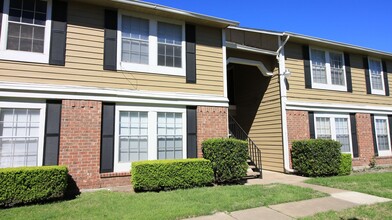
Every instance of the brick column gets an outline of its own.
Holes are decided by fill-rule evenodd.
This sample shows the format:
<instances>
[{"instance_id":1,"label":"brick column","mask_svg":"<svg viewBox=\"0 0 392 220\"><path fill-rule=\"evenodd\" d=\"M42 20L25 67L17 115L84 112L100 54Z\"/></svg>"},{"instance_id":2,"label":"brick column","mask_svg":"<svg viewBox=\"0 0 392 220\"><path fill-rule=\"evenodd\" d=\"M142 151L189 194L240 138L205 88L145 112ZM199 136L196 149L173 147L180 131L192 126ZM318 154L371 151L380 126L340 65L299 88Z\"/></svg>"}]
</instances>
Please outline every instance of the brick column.
<instances>
[{"instance_id":1,"label":"brick column","mask_svg":"<svg viewBox=\"0 0 392 220\"><path fill-rule=\"evenodd\" d=\"M353 161L353 166L367 166L374 155L373 133L371 123L371 115L369 114L357 113L356 116L356 120L357 134L358 142L359 158L354 158Z\"/></svg>"},{"instance_id":2,"label":"brick column","mask_svg":"<svg viewBox=\"0 0 392 220\"><path fill-rule=\"evenodd\" d=\"M69 168L69 173L75 181L79 188L100 188L100 175L99 171L100 167L100 144L101 122L102 103L97 101L63 100L62 106L60 142L59 163L61 165L65 165Z\"/></svg>"},{"instance_id":3,"label":"brick column","mask_svg":"<svg viewBox=\"0 0 392 220\"><path fill-rule=\"evenodd\" d=\"M308 112L304 111L288 110L286 113L287 117L287 121L288 139L289 148L290 166L292 167L291 155L292 143L293 141L298 140L303 140L310 139L309 120Z\"/></svg>"},{"instance_id":4,"label":"brick column","mask_svg":"<svg viewBox=\"0 0 392 220\"><path fill-rule=\"evenodd\" d=\"M203 141L210 138L228 137L228 108L224 107L215 107L197 106L197 136L198 156L199 158L203 157L202 152L201 146Z\"/></svg>"}]
</instances>

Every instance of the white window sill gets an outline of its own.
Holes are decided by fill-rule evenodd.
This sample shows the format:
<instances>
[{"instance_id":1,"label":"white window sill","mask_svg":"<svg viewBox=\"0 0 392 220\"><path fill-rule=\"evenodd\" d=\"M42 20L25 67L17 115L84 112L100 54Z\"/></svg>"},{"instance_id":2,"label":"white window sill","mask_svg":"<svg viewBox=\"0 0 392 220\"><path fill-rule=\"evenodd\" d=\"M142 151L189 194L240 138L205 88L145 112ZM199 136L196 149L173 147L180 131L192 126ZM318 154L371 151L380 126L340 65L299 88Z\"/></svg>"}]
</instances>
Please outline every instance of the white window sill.
<instances>
[{"instance_id":1,"label":"white window sill","mask_svg":"<svg viewBox=\"0 0 392 220\"><path fill-rule=\"evenodd\" d=\"M376 90L372 89L371 92L371 94L376 95L380 95L385 96L385 91L383 90Z\"/></svg>"},{"instance_id":2,"label":"white window sill","mask_svg":"<svg viewBox=\"0 0 392 220\"><path fill-rule=\"evenodd\" d=\"M186 74L185 67L178 68L174 67L156 66L145 64L138 64L122 62L118 62L117 70L126 71L139 72L157 74L171 75L180 76L185 76Z\"/></svg>"},{"instance_id":3,"label":"white window sill","mask_svg":"<svg viewBox=\"0 0 392 220\"><path fill-rule=\"evenodd\" d=\"M331 90L338 91L342 91L347 92L347 87L345 86L330 85L326 84L314 83L312 84L312 88L316 89Z\"/></svg>"},{"instance_id":4,"label":"white window sill","mask_svg":"<svg viewBox=\"0 0 392 220\"><path fill-rule=\"evenodd\" d=\"M387 151L378 151L378 156L381 157L385 157L392 156L392 152L389 150L385 150Z\"/></svg>"},{"instance_id":5,"label":"white window sill","mask_svg":"<svg viewBox=\"0 0 392 220\"><path fill-rule=\"evenodd\" d=\"M0 52L0 59L3 60L15 61L26 62L39 63L48 64L49 62L49 55L47 54L30 52L18 51L6 50Z\"/></svg>"}]
</instances>

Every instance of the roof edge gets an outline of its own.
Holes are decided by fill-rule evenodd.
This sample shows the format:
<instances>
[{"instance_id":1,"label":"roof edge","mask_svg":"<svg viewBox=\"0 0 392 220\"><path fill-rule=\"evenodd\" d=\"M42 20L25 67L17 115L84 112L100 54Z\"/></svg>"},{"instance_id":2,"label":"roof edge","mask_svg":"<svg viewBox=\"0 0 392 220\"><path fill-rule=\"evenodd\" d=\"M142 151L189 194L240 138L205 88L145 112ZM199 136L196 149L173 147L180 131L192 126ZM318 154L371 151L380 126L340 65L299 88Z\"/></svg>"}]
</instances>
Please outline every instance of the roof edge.
<instances>
[{"instance_id":1,"label":"roof edge","mask_svg":"<svg viewBox=\"0 0 392 220\"><path fill-rule=\"evenodd\" d=\"M202 14L174 8L161 5L142 1L130 0L112 0L110 1L121 3L138 6L157 10L186 16L199 19L215 22L229 26L238 26L240 22L230 20Z\"/></svg>"},{"instance_id":2,"label":"roof edge","mask_svg":"<svg viewBox=\"0 0 392 220\"><path fill-rule=\"evenodd\" d=\"M359 46L354 45L326 39L315 37L299 34L291 32L285 32L282 34L287 35L288 35L293 38L297 38L301 39L306 40L317 42L324 43L337 46L343 47L351 49L363 51L367 52L384 56L392 57L392 53L378 50L373 49Z\"/></svg>"}]
</instances>

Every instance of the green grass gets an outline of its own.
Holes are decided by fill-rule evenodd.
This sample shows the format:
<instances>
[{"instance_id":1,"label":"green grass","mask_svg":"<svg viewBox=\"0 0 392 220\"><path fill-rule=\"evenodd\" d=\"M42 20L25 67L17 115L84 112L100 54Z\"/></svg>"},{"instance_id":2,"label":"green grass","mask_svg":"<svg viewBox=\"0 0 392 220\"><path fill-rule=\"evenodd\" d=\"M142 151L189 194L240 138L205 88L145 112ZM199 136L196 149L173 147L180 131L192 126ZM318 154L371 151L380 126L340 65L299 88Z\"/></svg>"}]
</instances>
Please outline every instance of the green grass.
<instances>
[{"instance_id":1,"label":"green grass","mask_svg":"<svg viewBox=\"0 0 392 220\"><path fill-rule=\"evenodd\" d=\"M91 193L84 193L73 200L41 205L36 205L0 210L1 219L23 219L27 217L30 219L178 219L193 216L206 215L221 211L232 211L287 202L316 198L325 196L327 195L310 189L287 185L275 184L262 186L261 185L247 186L223 186L172 191L168 192L152 193L141 193L137 194L102 191Z\"/></svg>"},{"instance_id":2,"label":"green grass","mask_svg":"<svg viewBox=\"0 0 392 220\"><path fill-rule=\"evenodd\" d=\"M331 211L317 214L313 216L304 218L302 219L304 220L347 220L364 219L381 220L392 219L392 201L387 203L382 203L373 205L365 206L361 206L354 208L347 209L343 211L337 212Z\"/></svg>"},{"instance_id":3,"label":"green grass","mask_svg":"<svg viewBox=\"0 0 392 220\"><path fill-rule=\"evenodd\" d=\"M307 183L321 185L336 188L354 191L365 193L378 196L392 199L392 172L385 172L383 173L374 173L356 174L348 176L343 176L322 178L318 178L312 179L305 181Z\"/></svg>"}]
</instances>

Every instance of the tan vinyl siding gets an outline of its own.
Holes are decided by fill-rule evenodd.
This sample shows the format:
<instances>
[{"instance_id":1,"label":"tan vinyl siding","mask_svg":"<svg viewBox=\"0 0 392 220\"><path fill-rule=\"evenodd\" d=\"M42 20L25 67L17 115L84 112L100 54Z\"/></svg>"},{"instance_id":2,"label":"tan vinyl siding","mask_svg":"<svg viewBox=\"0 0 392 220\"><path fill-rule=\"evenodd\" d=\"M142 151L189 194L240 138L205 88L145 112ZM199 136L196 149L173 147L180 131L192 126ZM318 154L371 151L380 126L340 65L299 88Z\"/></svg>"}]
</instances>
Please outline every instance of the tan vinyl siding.
<instances>
[{"instance_id":1,"label":"tan vinyl siding","mask_svg":"<svg viewBox=\"0 0 392 220\"><path fill-rule=\"evenodd\" d=\"M363 55L357 54L350 54L352 81L353 93L347 92L329 90L313 89L305 89L304 72L304 64L302 56L302 45L293 43L289 43L285 48L286 54L286 68L291 71L292 75L288 80L289 82L289 90L287 91L288 101L314 102L319 103L344 104L362 105L381 106L392 106L392 96L373 95L367 94L366 93L365 71L363 67ZM392 66L391 61L388 61L388 72L392 74ZM388 80L391 89L392 81L391 74L389 74Z\"/></svg>"},{"instance_id":2,"label":"tan vinyl siding","mask_svg":"<svg viewBox=\"0 0 392 220\"><path fill-rule=\"evenodd\" d=\"M0 81L69 85L100 87L105 88L160 91L167 92L180 92L219 95L223 96L223 65L221 35L221 29L197 26L196 33L197 42L196 49L197 84L187 84L184 76L175 76L169 75L137 72L117 71L103 71L104 40L104 8L99 6L90 5L74 2L69 2L69 6L66 53L66 66L55 66L44 64L29 63L5 61L0 61Z\"/></svg>"},{"instance_id":3,"label":"tan vinyl siding","mask_svg":"<svg viewBox=\"0 0 392 220\"><path fill-rule=\"evenodd\" d=\"M284 172L283 156L282 135L281 112L280 87L279 77L273 77L267 86L268 86L257 112L250 130L249 135L251 138L262 151L262 157L263 169L280 172ZM277 67L274 72L275 74L279 73Z\"/></svg>"}]
</instances>

